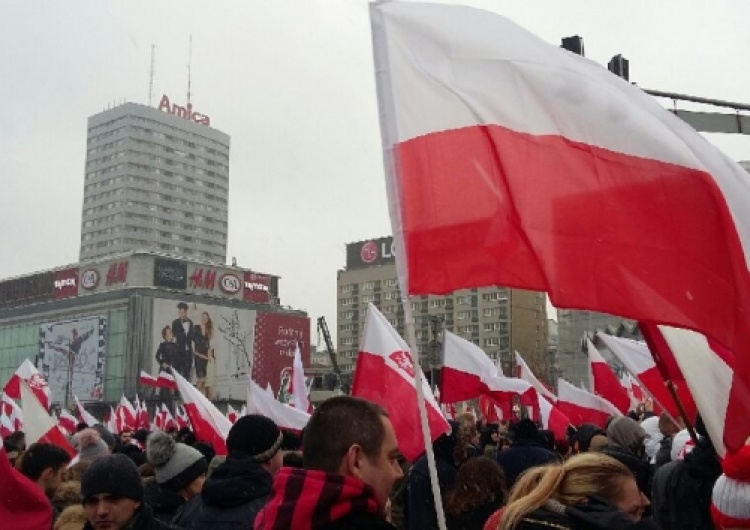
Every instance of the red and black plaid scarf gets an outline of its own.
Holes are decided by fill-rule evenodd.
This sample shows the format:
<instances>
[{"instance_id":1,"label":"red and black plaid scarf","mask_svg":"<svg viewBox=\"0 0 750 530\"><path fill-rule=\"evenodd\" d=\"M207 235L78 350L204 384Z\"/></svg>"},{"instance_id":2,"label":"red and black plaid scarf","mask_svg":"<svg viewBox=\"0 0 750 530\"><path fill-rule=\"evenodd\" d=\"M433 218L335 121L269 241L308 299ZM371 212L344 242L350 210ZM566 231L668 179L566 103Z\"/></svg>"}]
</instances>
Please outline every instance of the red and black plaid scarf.
<instances>
[{"instance_id":1,"label":"red and black plaid scarf","mask_svg":"<svg viewBox=\"0 0 750 530\"><path fill-rule=\"evenodd\" d=\"M359 479L317 471L292 468L282 468L275 477L271 497L266 505L259 513L255 520L254 530L314 530L326 526L351 514L371 513L378 514L379 510L374 490Z\"/></svg>"}]
</instances>

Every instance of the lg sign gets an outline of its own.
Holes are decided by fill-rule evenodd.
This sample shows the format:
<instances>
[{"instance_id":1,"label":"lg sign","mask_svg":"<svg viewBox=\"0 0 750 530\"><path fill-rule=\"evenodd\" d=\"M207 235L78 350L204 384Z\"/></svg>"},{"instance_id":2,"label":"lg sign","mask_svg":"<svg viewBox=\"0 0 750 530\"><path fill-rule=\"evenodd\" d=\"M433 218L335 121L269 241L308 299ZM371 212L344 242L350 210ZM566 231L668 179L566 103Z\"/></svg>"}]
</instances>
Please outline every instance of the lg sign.
<instances>
[{"instance_id":1,"label":"lg sign","mask_svg":"<svg viewBox=\"0 0 750 530\"><path fill-rule=\"evenodd\" d=\"M392 236L358 243L354 243L347 245L347 268L360 268L370 266L381 265L394 262L394 245Z\"/></svg>"}]
</instances>

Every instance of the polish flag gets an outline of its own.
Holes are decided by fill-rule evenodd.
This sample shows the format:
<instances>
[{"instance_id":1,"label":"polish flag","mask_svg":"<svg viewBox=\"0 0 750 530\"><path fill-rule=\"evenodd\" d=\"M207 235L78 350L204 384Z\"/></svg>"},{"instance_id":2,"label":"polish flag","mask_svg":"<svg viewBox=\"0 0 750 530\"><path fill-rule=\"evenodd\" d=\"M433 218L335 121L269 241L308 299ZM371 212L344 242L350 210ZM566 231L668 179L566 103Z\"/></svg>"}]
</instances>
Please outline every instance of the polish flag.
<instances>
[{"instance_id":1,"label":"polish flag","mask_svg":"<svg viewBox=\"0 0 750 530\"><path fill-rule=\"evenodd\" d=\"M79 421L66 409L61 409L61 411L56 424L68 434L74 434Z\"/></svg>"},{"instance_id":2,"label":"polish flag","mask_svg":"<svg viewBox=\"0 0 750 530\"><path fill-rule=\"evenodd\" d=\"M586 340L588 353L589 367L589 375L593 393L606 399L616 407L621 413L626 414L630 408L630 399L627 393L621 385L617 377L609 365L602 356L591 341L587 338Z\"/></svg>"},{"instance_id":3,"label":"polish flag","mask_svg":"<svg viewBox=\"0 0 750 530\"><path fill-rule=\"evenodd\" d=\"M116 422L118 433L128 429L135 429L138 421L138 415L136 410L132 403L123 395L116 410Z\"/></svg>"},{"instance_id":4,"label":"polish flag","mask_svg":"<svg viewBox=\"0 0 750 530\"><path fill-rule=\"evenodd\" d=\"M188 427L190 426L189 419L183 408L179 404L175 404L175 417L178 427L179 428Z\"/></svg>"},{"instance_id":5,"label":"polish flag","mask_svg":"<svg viewBox=\"0 0 750 530\"><path fill-rule=\"evenodd\" d=\"M175 390L177 389L174 377L170 374L164 371L160 371L157 378L144 371L141 371L139 377L139 384L145 386Z\"/></svg>"},{"instance_id":6,"label":"polish flag","mask_svg":"<svg viewBox=\"0 0 750 530\"><path fill-rule=\"evenodd\" d=\"M173 375L184 404L185 409L195 432L196 439L212 444L217 455L227 455L227 450L225 441L231 427L231 422L199 391L176 371Z\"/></svg>"},{"instance_id":7,"label":"polish flag","mask_svg":"<svg viewBox=\"0 0 750 530\"><path fill-rule=\"evenodd\" d=\"M680 417L679 411L664 383L664 379L659 371L646 343L608 335L600 332L596 335L618 359L641 387L645 389L661 407L674 418ZM683 376L680 381L675 381L678 395L686 409L689 419L695 418L696 407ZM637 385L634 385L634 394L637 400Z\"/></svg>"},{"instance_id":8,"label":"polish flag","mask_svg":"<svg viewBox=\"0 0 750 530\"><path fill-rule=\"evenodd\" d=\"M172 428L177 428L178 425L175 419L172 415L170 411L163 402L160 409L158 413L157 411L156 417L161 419L161 423L160 428L166 431Z\"/></svg>"},{"instance_id":9,"label":"polish flag","mask_svg":"<svg viewBox=\"0 0 750 530\"><path fill-rule=\"evenodd\" d=\"M468 7L426 3L382 2L370 5L384 153L395 254L401 288L406 295L439 294L476 286L501 285L534 290L547 290L555 307L593 310L647 322L701 331L737 356L732 396L750 396L750 192L750 175L645 92L595 63L545 42L501 16ZM732 441L736 447L750 432L745 424ZM599 260L581 260L581 256L594 254Z\"/></svg>"},{"instance_id":10,"label":"polish flag","mask_svg":"<svg viewBox=\"0 0 750 530\"><path fill-rule=\"evenodd\" d=\"M227 418L232 424L236 423L237 420L239 416L238 415L237 411L229 404L227 408L227 415L226 413Z\"/></svg>"},{"instance_id":11,"label":"polish flag","mask_svg":"<svg viewBox=\"0 0 750 530\"><path fill-rule=\"evenodd\" d=\"M248 377L248 396L247 409L250 414L259 414L267 417L271 419L281 428L293 430L299 432L306 426L311 415L306 412L282 403L278 401L270 394L251 379Z\"/></svg>"},{"instance_id":12,"label":"polish flag","mask_svg":"<svg viewBox=\"0 0 750 530\"><path fill-rule=\"evenodd\" d=\"M7 418L6 425L13 429L10 433L22 430L23 422L23 416L21 408L17 405L15 401L3 392L0 401L0 413L3 417Z\"/></svg>"},{"instance_id":13,"label":"polish flag","mask_svg":"<svg viewBox=\"0 0 750 530\"><path fill-rule=\"evenodd\" d=\"M20 382L24 380L37 397L44 408L48 410L50 402L50 392L48 383L29 359L25 360L6 384L3 390L10 397L16 399L20 399Z\"/></svg>"},{"instance_id":14,"label":"polish flag","mask_svg":"<svg viewBox=\"0 0 750 530\"><path fill-rule=\"evenodd\" d=\"M408 461L414 461L425 451L416 391L414 366L408 346L374 305L370 303L361 340L351 395L360 397L378 404L388 412L397 437L400 451ZM443 434L451 431L450 427L434 398L426 381L422 377L422 382L430 430L430 439L433 441Z\"/></svg>"},{"instance_id":15,"label":"polish flag","mask_svg":"<svg viewBox=\"0 0 750 530\"><path fill-rule=\"evenodd\" d=\"M76 456L76 452L67 440L64 434L56 424L30 388L22 381L20 386L21 400L21 406L23 411L24 421L24 430L26 437L26 443L27 447L33 443L37 442L54 444L65 450L72 458Z\"/></svg>"},{"instance_id":16,"label":"polish flag","mask_svg":"<svg viewBox=\"0 0 750 530\"><path fill-rule=\"evenodd\" d=\"M239 417L244 417L246 414L247 416L247 407L244 403L239 413Z\"/></svg>"},{"instance_id":17,"label":"polish flag","mask_svg":"<svg viewBox=\"0 0 750 530\"><path fill-rule=\"evenodd\" d=\"M501 407L497 406L496 402L491 398L486 395L481 395L479 398L479 405L480 413L484 420L485 424L494 424L499 423L499 421L503 419L504 415Z\"/></svg>"},{"instance_id":18,"label":"polish flag","mask_svg":"<svg viewBox=\"0 0 750 530\"><path fill-rule=\"evenodd\" d=\"M750 409L742 399L732 399L733 385L736 358L726 349L697 332L666 326L655 326L647 332L651 339L654 333L659 333L663 340L663 347L660 353L664 356L665 348L669 348L669 354L673 356L691 392L713 444L720 456L726 455L726 448L743 433L750 422Z\"/></svg>"},{"instance_id":19,"label":"polish flag","mask_svg":"<svg viewBox=\"0 0 750 530\"><path fill-rule=\"evenodd\" d=\"M140 401L138 396L136 393L136 410L137 416L136 425L136 429L148 429L150 425L150 418L145 401L143 402Z\"/></svg>"},{"instance_id":20,"label":"polish flag","mask_svg":"<svg viewBox=\"0 0 750 530\"><path fill-rule=\"evenodd\" d=\"M104 424L108 431L114 434L120 434L121 430L118 427L117 420L116 416L117 416L116 412L112 406L110 406L110 411L108 419L106 420Z\"/></svg>"},{"instance_id":21,"label":"polish flag","mask_svg":"<svg viewBox=\"0 0 750 530\"><path fill-rule=\"evenodd\" d=\"M99 422L95 417L85 410L84 406L80 402L76 396L74 396L76 406L80 419L84 423L89 427L95 426Z\"/></svg>"},{"instance_id":22,"label":"polish flag","mask_svg":"<svg viewBox=\"0 0 750 530\"><path fill-rule=\"evenodd\" d=\"M442 392L442 403L453 403L476 398L482 395L490 396L498 403L511 402L514 396L518 396L523 404L532 406L537 402L536 390L526 381L515 378L510 378L499 375L496 366L482 349L470 342L446 330L444 334L444 360L441 372Z\"/></svg>"},{"instance_id":23,"label":"polish flag","mask_svg":"<svg viewBox=\"0 0 750 530\"><path fill-rule=\"evenodd\" d=\"M440 389L436 386L433 393L436 402L440 404L440 408L443 415L446 419L451 420L456 420L456 410L454 404L447 404L442 402L440 398Z\"/></svg>"},{"instance_id":24,"label":"polish flag","mask_svg":"<svg viewBox=\"0 0 750 530\"><path fill-rule=\"evenodd\" d=\"M42 489L38 485L11 466L7 454L0 438L0 488L0 519L7 528L34 529L47 529L52 528L53 520L53 510L49 500Z\"/></svg>"},{"instance_id":25,"label":"polish flag","mask_svg":"<svg viewBox=\"0 0 750 530\"><path fill-rule=\"evenodd\" d=\"M630 401L630 410L637 410L640 401L636 399L635 394L633 388L632 380L628 373L624 372L620 378L620 383L622 387L626 392Z\"/></svg>"},{"instance_id":26,"label":"polish flag","mask_svg":"<svg viewBox=\"0 0 750 530\"><path fill-rule=\"evenodd\" d=\"M310 404L307 392L307 386L305 382L304 367L298 342L295 349L293 364L292 376L290 384L291 404L299 410L308 412L310 408Z\"/></svg>"},{"instance_id":27,"label":"polish flag","mask_svg":"<svg viewBox=\"0 0 750 530\"><path fill-rule=\"evenodd\" d=\"M627 376L634 396L638 403L642 403L646 396L644 391L640 383L628 372Z\"/></svg>"},{"instance_id":28,"label":"polish flag","mask_svg":"<svg viewBox=\"0 0 750 530\"><path fill-rule=\"evenodd\" d=\"M561 378L558 381L558 400L556 404L558 410L568 417L571 422L576 426L580 426L584 423L592 423L603 428L606 424L608 418L612 416L622 416L618 409L607 400L578 388Z\"/></svg>"},{"instance_id":29,"label":"polish flag","mask_svg":"<svg viewBox=\"0 0 750 530\"><path fill-rule=\"evenodd\" d=\"M555 405L551 404L544 396L538 396L538 405L540 413L540 418L543 428L550 430L554 433L556 439L567 439L567 429L571 422L569 418Z\"/></svg>"},{"instance_id":30,"label":"polish flag","mask_svg":"<svg viewBox=\"0 0 750 530\"><path fill-rule=\"evenodd\" d=\"M9 436L18 430L14 426L13 422L4 414L0 414L0 437L4 438Z\"/></svg>"},{"instance_id":31,"label":"polish flag","mask_svg":"<svg viewBox=\"0 0 750 530\"><path fill-rule=\"evenodd\" d=\"M516 350L515 354L516 366L519 378L530 383L532 387L534 387L539 394L547 398L550 402L555 403L557 398L552 391L539 381L520 354Z\"/></svg>"}]
</instances>

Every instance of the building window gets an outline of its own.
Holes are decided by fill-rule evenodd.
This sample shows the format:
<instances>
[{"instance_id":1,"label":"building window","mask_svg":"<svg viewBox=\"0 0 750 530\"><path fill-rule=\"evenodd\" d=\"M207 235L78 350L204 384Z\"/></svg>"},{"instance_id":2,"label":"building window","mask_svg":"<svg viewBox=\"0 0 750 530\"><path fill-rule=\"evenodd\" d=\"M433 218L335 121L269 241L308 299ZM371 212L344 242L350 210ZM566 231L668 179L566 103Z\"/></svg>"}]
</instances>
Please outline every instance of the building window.
<instances>
[{"instance_id":1,"label":"building window","mask_svg":"<svg viewBox=\"0 0 750 530\"><path fill-rule=\"evenodd\" d=\"M340 299L340 303L345 306L348 305L352 305L356 303L356 299L352 297L346 297L348 298L344 298Z\"/></svg>"},{"instance_id":2,"label":"building window","mask_svg":"<svg viewBox=\"0 0 750 530\"><path fill-rule=\"evenodd\" d=\"M446 301L443 297L442 299L434 299L430 301L430 306L431 308L444 307L446 306Z\"/></svg>"},{"instance_id":3,"label":"building window","mask_svg":"<svg viewBox=\"0 0 750 530\"><path fill-rule=\"evenodd\" d=\"M354 318L355 312L353 311L342 311L340 314L341 319L344 320L351 320Z\"/></svg>"},{"instance_id":4,"label":"building window","mask_svg":"<svg viewBox=\"0 0 750 530\"><path fill-rule=\"evenodd\" d=\"M375 281L369 281L362 284L362 289L365 290L371 290L375 288Z\"/></svg>"},{"instance_id":5,"label":"building window","mask_svg":"<svg viewBox=\"0 0 750 530\"><path fill-rule=\"evenodd\" d=\"M484 339L484 346L499 346L500 342L500 341L499 337L488 337Z\"/></svg>"},{"instance_id":6,"label":"building window","mask_svg":"<svg viewBox=\"0 0 750 530\"><path fill-rule=\"evenodd\" d=\"M456 317L458 320L462 320L471 318L471 314L472 312L468 310L457 311Z\"/></svg>"},{"instance_id":7,"label":"building window","mask_svg":"<svg viewBox=\"0 0 750 530\"><path fill-rule=\"evenodd\" d=\"M348 284L347 285L343 285L341 288L341 292L344 293L349 293L354 291L355 284Z\"/></svg>"},{"instance_id":8,"label":"building window","mask_svg":"<svg viewBox=\"0 0 750 530\"><path fill-rule=\"evenodd\" d=\"M491 293L486 293L482 295L483 301L507 301L507 296L505 292L493 292Z\"/></svg>"},{"instance_id":9,"label":"building window","mask_svg":"<svg viewBox=\"0 0 750 530\"><path fill-rule=\"evenodd\" d=\"M387 286L391 287L398 286L398 279L396 278L390 278L385 281Z\"/></svg>"}]
</instances>

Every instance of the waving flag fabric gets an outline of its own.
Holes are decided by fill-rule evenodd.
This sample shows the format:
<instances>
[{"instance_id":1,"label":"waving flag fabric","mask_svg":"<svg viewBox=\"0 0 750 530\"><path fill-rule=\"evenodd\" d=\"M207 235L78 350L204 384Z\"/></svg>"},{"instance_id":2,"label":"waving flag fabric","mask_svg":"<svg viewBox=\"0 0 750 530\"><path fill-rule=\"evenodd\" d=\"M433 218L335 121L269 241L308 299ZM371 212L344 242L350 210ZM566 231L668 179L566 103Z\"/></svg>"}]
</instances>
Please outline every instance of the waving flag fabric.
<instances>
[{"instance_id":1,"label":"waving flag fabric","mask_svg":"<svg viewBox=\"0 0 750 530\"><path fill-rule=\"evenodd\" d=\"M651 96L595 63L539 39L502 16L467 7L428 3L387 2L371 4L376 74L392 227L401 287L409 295L445 292L493 284L548 292L555 307L595 310L638 320L696 330L717 341L738 357L733 382L735 393L750 395L750 175L685 123L659 105ZM597 255L597 260L581 260L586 255Z\"/></svg>"},{"instance_id":2,"label":"waving flag fabric","mask_svg":"<svg viewBox=\"0 0 750 530\"><path fill-rule=\"evenodd\" d=\"M310 405L304 373L304 368L298 342L295 349L292 371L292 376L290 385L291 403L296 409L306 412L310 411Z\"/></svg>"},{"instance_id":3,"label":"waving flag fabric","mask_svg":"<svg viewBox=\"0 0 750 530\"><path fill-rule=\"evenodd\" d=\"M47 529L52 528L53 520L53 511L52 506L42 489L30 479L25 476L11 466L4 446L0 437L0 491L0 520L5 528L30 529Z\"/></svg>"},{"instance_id":4,"label":"waving flag fabric","mask_svg":"<svg viewBox=\"0 0 750 530\"><path fill-rule=\"evenodd\" d=\"M586 339L589 364L589 371L591 386L593 393L606 399L614 405L621 413L626 414L630 408L630 399L626 390L622 387L618 378L590 340Z\"/></svg>"},{"instance_id":5,"label":"waving flag fabric","mask_svg":"<svg viewBox=\"0 0 750 530\"><path fill-rule=\"evenodd\" d=\"M206 397L176 371L174 371L174 378L183 401L185 410L190 420L197 440L208 442L213 445L217 455L227 455L226 439L232 424Z\"/></svg>"},{"instance_id":6,"label":"waving flag fabric","mask_svg":"<svg viewBox=\"0 0 750 530\"><path fill-rule=\"evenodd\" d=\"M538 379L518 352L515 352L516 367L519 378L531 384L539 394L543 396L553 403L557 402L557 396L548 388Z\"/></svg>"},{"instance_id":7,"label":"waving flag fabric","mask_svg":"<svg viewBox=\"0 0 750 530\"><path fill-rule=\"evenodd\" d=\"M24 429L27 447L33 443L37 442L50 443L58 446L64 449L72 458L76 456L76 452L67 440L65 436L30 388L22 381L20 386L21 402L21 407L23 411L24 421Z\"/></svg>"},{"instance_id":8,"label":"waving flag fabric","mask_svg":"<svg viewBox=\"0 0 750 530\"><path fill-rule=\"evenodd\" d=\"M3 390L7 395L15 399L20 399L20 382L24 380L37 397L44 408L48 410L50 403L50 392L48 383L29 359L25 359L18 369L6 384Z\"/></svg>"},{"instance_id":9,"label":"waving flag fabric","mask_svg":"<svg viewBox=\"0 0 750 530\"><path fill-rule=\"evenodd\" d=\"M289 406L278 401L253 381L249 378L248 383L248 398L247 409L249 413L263 415L273 420L280 428L284 428L296 431L301 431L307 424L311 415L305 411Z\"/></svg>"},{"instance_id":10,"label":"waving flag fabric","mask_svg":"<svg viewBox=\"0 0 750 530\"><path fill-rule=\"evenodd\" d=\"M558 410L568 417L575 426L579 426L584 423L593 423L603 428L606 424L608 418L612 416L623 416L610 402L603 398L576 387L563 379L561 377L558 381L558 400L556 404Z\"/></svg>"},{"instance_id":11,"label":"waving flag fabric","mask_svg":"<svg viewBox=\"0 0 750 530\"><path fill-rule=\"evenodd\" d=\"M533 406L537 403L536 390L526 381L516 378L510 378L499 375L496 366L482 349L470 342L446 330L444 334L444 356L443 367L441 371L441 386L442 390L441 399L442 403L453 403L476 398L482 395L490 396L498 403L510 402L514 396L519 396L522 403Z\"/></svg>"},{"instance_id":12,"label":"waving flag fabric","mask_svg":"<svg viewBox=\"0 0 750 530\"><path fill-rule=\"evenodd\" d=\"M79 416L80 420L84 423L89 427L91 427L99 423L97 419L87 411L77 398L77 396L74 396L74 399Z\"/></svg>"},{"instance_id":13,"label":"waving flag fabric","mask_svg":"<svg viewBox=\"0 0 750 530\"><path fill-rule=\"evenodd\" d=\"M378 404L388 411L390 419L393 424L401 453L412 462L425 451L419 416L414 367L408 346L374 305L370 303L362 336L351 394L371 401ZM432 442L444 433L450 432L450 428L424 379L422 379Z\"/></svg>"},{"instance_id":14,"label":"waving flag fabric","mask_svg":"<svg viewBox=\"0 0 750 530\"><path fill-rule=\"evenodd\" d=\"M653 398L658 404L674 418L679 418L679 411L672 397L666 387L664 379L659 371L647 345L643 342L611 336L600 332L596 335L618 359L636 380ZM694 418L697 410L684 377L680 374L675 382L677 389L677 393L687 412L689 418ZM634 394L636 391L636 386L634 386Z\"/></svg>"}]
</instances>

